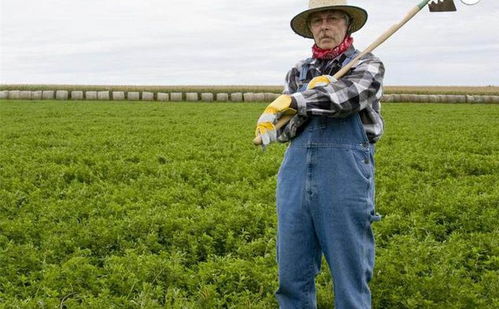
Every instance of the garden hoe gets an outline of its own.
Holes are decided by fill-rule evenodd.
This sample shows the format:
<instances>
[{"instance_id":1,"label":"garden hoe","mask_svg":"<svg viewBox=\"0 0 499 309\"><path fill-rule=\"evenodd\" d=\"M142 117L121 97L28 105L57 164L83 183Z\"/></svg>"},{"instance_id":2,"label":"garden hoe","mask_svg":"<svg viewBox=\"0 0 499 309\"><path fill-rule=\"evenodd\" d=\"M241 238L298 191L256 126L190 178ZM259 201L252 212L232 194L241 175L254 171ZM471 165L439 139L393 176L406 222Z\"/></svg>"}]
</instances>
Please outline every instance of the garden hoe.
<instances>
[{"instance_id":1,"label":"garden hoe","mask_svg":"<svg viewBox=\"0 0 499 309\"><path fill-rule=\"evenodd\" d=\"M430 12L443 12L456 11L456 7L453 0L423 0L415 7L409 11L402 21L392 26L363 51L333 76L334 79L338 80L349 71L352 67L356 65L361 57L372 51L390 37L419 12L424 7L428 4ZM276 130L277 130L284 126L293 116L291 115L283 115L275 125ZM260 136L258 136L252 141L256 146L261 145L262 141Z\"/></svg>"}]
</instances>

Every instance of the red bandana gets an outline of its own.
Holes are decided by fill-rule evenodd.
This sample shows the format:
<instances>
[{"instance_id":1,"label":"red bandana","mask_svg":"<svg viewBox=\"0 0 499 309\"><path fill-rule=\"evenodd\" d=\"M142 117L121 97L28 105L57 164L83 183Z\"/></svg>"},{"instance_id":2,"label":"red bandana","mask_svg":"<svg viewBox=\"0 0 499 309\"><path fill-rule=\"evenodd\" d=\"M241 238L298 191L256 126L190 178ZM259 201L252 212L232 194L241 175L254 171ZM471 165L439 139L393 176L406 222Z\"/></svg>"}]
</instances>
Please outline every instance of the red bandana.
<instances>
[{"instance_id":1,"label":"red bandana","mask_svg":"<svg viewBox=\"0 0 499 309\"><path fill-rule=\"evenodd\" d=\"M332 49L323 49L319 48L315 43L312 48L313 54L313 58L320 59L333 59L335 58L346 51L353 43L353 38L350 36L346 36L345 38L339 45Z\"/></svg>"}]
</instances>

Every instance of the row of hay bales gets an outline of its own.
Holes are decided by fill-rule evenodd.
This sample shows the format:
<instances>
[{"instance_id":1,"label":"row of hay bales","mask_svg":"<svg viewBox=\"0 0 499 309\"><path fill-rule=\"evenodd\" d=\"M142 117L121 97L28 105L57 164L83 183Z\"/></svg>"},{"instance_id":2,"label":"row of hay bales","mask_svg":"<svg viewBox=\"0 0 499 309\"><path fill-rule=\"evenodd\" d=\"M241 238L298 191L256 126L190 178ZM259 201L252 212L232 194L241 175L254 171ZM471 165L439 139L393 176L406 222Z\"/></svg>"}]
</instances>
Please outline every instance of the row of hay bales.
<instances>
[{"instance_id":1,"label":"row of hay bales","mask_svg":"<svg viewBox=\"0 0 499 309\"><path fill-rule=\"evenodd\" d=\"M79 91L55 90L33 91L5 90L0 92L0 99L44 100L115 100L119 101L123 100L136 101L187 101L194 102L198 101L207 102L271 102L280 95L273 93L253 93L249 92L219 93L176 92L166 93L141 91L143 92L127 91ZM389 94L383 96L382 102L405 102L428 103L499 103L499 96L479 95L449 95L395 94Z\"/></svg>"},{"instance_id":2,"label":"row of hay bales","mask_svg":"<svg viewBox=\"0 0 499 309\"><path fill-rule=\"evenodd\" d=\"M270 102L277 98L280 94L272 93L251 93L247 92L223 93L208 93L186 92L185 93L179 92L164 93L160 92L149 92L145 91L141 92L127 91L75 91L59 90L29 91L9 90L0 91L0 99L41 100L113 100L121 101L123 100L136 101L190 101L194 102L198 101L211 102L215 101L220 102Z\"/></svg>"},{"instance_id":3,"label":"row of hay bales","mask_svg":"<svg viewBox=\"0 0 499 309\"><path fill-rule=\"evenodd\" d=\"M499 96L487 95L455 95L441 94L437 95L427 94L390 94L388 95L384 95L382 101L385 102L405 102L428 103L499 103Z\"/></svg>"}]
</instances>

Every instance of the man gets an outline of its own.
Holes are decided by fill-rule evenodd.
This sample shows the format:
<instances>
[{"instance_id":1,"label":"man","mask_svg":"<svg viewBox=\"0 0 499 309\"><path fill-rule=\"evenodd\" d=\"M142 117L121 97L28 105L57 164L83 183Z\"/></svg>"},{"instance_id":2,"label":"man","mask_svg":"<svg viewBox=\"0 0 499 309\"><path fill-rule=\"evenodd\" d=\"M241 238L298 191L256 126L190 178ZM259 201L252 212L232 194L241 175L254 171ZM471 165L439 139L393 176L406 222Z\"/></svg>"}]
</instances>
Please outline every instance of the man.
<instances>
[{"instance_id":1,"label":"man","mask_svg":"<svg viewBox=\"0 0 499 309\"><path fill-rule=\"evenodd\" d=\"M345 0L310 0L309 9L295 16L291 22L292 29L301 36L314 39L313 57L299 62L287 73L284 93L268 106L258 121L256 134L262 137L264 146L275 141L290 142L278 174L277 189L278 232L277 239L277 257L279 269L279 288L276 294L281 308L316 308L316 300L314 279L320 269L323 253L332 273L336 309L371 308L371 297L368 283L372 276L374 261L374 241L370 223L381 218L374 212L374 143L382 136L383 128L379 102L382 96L382 84L384 69L382 62L371 54L362 57L357 65L339 80L331 78L339 69L354 58L358 53L352 45L353 40L350 34L362 28L367 19L367 12L361 8L347 5ZM281 115L293 114L291 121L277 133L274 125Z\"/></svg>"}]
</instances>

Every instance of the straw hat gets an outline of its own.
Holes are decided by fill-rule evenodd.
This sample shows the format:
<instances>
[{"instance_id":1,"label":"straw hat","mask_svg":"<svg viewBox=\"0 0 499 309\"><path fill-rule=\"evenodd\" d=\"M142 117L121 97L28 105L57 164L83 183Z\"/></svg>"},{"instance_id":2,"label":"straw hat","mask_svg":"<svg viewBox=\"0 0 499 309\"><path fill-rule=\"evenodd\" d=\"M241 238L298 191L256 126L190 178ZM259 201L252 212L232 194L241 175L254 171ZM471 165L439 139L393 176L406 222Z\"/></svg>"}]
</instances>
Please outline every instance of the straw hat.
<instances>
[{"instance_id":1,"label":"straw hat","mask_svg":"<svg viewBox=\"0 0 499 309\"><path fill-rule=\"evenodd\" d=\"M347 5L347 0L309 0L309 9L295 16L291 21L291 27L293 31L302 36L308 38L314 38L307 24L307 21L310 15L315 12L327 10L341 10L348 14L352 18L350 32L355 32L362 28L366 22L368 14L364 9L355 6Z\"/></svg>"}]
</instances>

